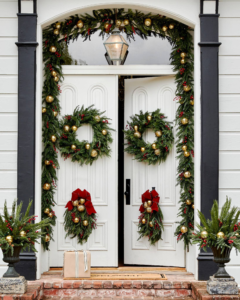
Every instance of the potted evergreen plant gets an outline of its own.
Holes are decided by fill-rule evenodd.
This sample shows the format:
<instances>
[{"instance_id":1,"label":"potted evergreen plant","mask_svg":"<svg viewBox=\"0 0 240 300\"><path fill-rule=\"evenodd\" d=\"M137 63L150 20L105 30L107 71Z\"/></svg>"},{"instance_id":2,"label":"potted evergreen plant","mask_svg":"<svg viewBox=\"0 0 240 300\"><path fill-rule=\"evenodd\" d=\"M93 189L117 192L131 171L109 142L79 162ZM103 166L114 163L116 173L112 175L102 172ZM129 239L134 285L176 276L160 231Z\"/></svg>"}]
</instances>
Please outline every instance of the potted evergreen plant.
<instances>
[{"instance_id":1,"label":"potted evergreen plant","mask_svg":"<svg viewBox=\"0 0 240 300\"><path fill-rule=\"evenodd\" d=\"M205 216L198 210L198 215L202 225L197 224L198 229L193 235L193 244L199 244L199 248L207 252L207 247L211 247L214 257L214 261L218 264L219 268L217 272L214 276L216 278L230 278L230 275L226 272L225 267L225 263L228 263L230 260L230 254L232 249L235 248L236 252L240 251L240 223L238 223L239 218L240 214L240 210L236 207L231 207L231 199L227 199L221 210L219 215L219 208L218 203L215 199L211 211L211 220L206 220Z\"/></svg>"},{"instance_id":2,"label":"potted evergreen plant","mask_svg":"<svg viewBox=\"0 0 240 300\"><path fill-rule=\"evenodd\" d=\"M0 214L0 246L2 250L3 254L3 261L9 264L7 272L2 277L19 277L20 275L16 272L14 268L14 264L20 260L19 255L21 251L27 249L36 252L35 244L42 235L40 231L42 228L49 225L50 219L45 219L38 223L34 223L36 216L29 216L30 209L32 204L31 200L24 215L21 213L22 207L22 201L18 206L15 200L12 205L12 211L10 215L7 208L7 202L5 201L3 214L4 215Z\"/></svg>"}]
</instances>

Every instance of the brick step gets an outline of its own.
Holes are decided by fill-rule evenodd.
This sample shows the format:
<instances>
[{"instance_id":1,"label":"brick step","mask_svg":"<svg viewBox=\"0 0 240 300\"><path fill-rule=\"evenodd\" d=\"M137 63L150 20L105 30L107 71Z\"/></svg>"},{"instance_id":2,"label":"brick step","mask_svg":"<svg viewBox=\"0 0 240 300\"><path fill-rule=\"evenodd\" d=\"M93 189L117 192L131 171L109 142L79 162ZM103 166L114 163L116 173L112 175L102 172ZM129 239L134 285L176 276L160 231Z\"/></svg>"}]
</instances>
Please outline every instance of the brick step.
<instances>
[{"instance_id":1,"label":"brick step","mask_svg":"<svg viewBox=\"0 0 240 300\"><path fill-rule=\"evenodd\" d=\"M126 296L102 297L95 296L91 297L87 297L73 296L74 297L68 296L67 297L65 296L61 297L57 296L43 296L42 300L80 300L78 299L85 300L112 300L116 299L129 300L135 299L136 300L176 300L174 299L181 300L193 300L193 298L191 297L173 298L175 297L164 297L142 296Z\"/></svg>"}]
</instances>

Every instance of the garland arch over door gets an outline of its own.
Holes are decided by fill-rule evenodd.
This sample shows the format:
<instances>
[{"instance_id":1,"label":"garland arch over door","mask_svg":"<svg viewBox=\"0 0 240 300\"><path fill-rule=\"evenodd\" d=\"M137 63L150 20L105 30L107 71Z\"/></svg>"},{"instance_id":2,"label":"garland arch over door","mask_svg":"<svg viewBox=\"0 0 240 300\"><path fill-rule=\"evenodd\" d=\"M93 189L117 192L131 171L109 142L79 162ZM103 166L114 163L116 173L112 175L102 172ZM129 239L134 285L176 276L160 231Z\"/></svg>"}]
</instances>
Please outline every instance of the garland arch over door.
<instances>
[{"instance_id":1,"label":"garland arch over door","mask_svg":"<svg viewBox=\"0 0 240 300\"><path fill-rule=\"evenodd\" d=\"M189 31L191 28L174 20L159 15L147 14L137 11L118 9L117 20L122 20L127 38L134 39L134 35L137 34L145 39L150 35L154 35L163 38L167 38L172 45L171 62L176 73L176 80L177 86L176 95L176 99L180 104L176 114L176 122L178 135L177 146L177 150L179 162L178 169L177 180L181 188L181 193L180 197L181 207L179 213L181 220L179 225L176 230L175 234L179 240L183 239L185 246L189 245L191 237L191 229L193 228L194 208L194 165L193 160L194 152L194 139L193 118L194 114L193 75L193 47L192 36ZM42 190L42 218L48 217L43 211L47 208L52 210L54 203L54 197L55 183L57 180L56 171L54 167L58 167L57 152L59 136L59 124L57 116L60 112L59 100L60 86L57 82L61 82L63 78L61 64L61 49L59 46L59 38L62 37L67 44L71 39L75 40L80 36L85 39L90 38L90 36L100 30L100 35L104 36L111 33L116 26L115 15L111 9L93 11L93 16L87 15L78 15L72 16L63 22L57 22L47 27L43 32L43 53L45 77L43 88L43 139L44 147L42 161L43 172L42 173L42 184L43 188L47 183L49 188ZM52 224L45 233L51 237L52 235L52 228L55 224L56 216L52 216ZM49 248L49 241L43 239L42 242L45 249ZM45 164L45 160L52 161L50 165Z\"/></svg>"}]
</instances>

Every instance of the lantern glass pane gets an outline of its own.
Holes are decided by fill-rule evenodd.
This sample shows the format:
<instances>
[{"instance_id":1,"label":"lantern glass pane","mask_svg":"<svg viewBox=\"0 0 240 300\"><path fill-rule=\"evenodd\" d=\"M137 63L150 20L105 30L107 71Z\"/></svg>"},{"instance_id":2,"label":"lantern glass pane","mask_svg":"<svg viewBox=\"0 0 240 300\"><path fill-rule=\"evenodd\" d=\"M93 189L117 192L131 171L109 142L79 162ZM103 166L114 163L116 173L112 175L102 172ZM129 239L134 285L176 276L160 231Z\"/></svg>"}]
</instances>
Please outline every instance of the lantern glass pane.
<instances>
[{"instance_id":1,"label":"lantern glass pane","mask_svg":"<svg viewBox=\"0 0 240 300\"><path fill-rule=\"evenodd\" d=\"M121 60L123 60L125 56L128 49L128 46L125 44L123 44L123 48L121 54Z\"/></svg>"},{"instance_id":2,"label":"lantern glass pane","mask_svg":"<svg viewBox=\"0 0 240 300\"><path fill-rule=\"evenodd\" d=\"M111 60L119 60L121 56L122 46L122 44L121 43L117 43L115 44L105 44L105 46L108 52L109 56Z\"/></svg>"}]
</instances>

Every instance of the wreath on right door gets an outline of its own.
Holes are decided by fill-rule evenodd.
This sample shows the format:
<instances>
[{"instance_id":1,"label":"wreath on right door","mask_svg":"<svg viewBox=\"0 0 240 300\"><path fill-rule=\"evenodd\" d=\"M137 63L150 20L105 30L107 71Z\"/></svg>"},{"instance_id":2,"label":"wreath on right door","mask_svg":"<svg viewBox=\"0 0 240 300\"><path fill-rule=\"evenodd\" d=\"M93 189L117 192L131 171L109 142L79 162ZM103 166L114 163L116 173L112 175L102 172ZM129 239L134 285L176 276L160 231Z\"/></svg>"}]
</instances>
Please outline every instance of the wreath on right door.
<instances>
[{"instance_id":1,"label":"wreath on right door","mask_svg":"<svg viewBox=\"0 0 240 300\"><path fill-rule=\"evenodd\" d=\"M141 110L139 115L136 114L130 117L131 120L126 127L126 130L124 130L125 138L127 141L124 151L135 156L135 159L140 162L144 161L151 165L159 164L166 160L173 145L174 139L173 133L173 129L169 122L165 121L166 117L160 112L160 108L151 113L147 112L143 113ZM143 140L142 136L146 129L152 129L155 133L156 139L153 144L148 143Z\"/></svg>"}]
</instances>

